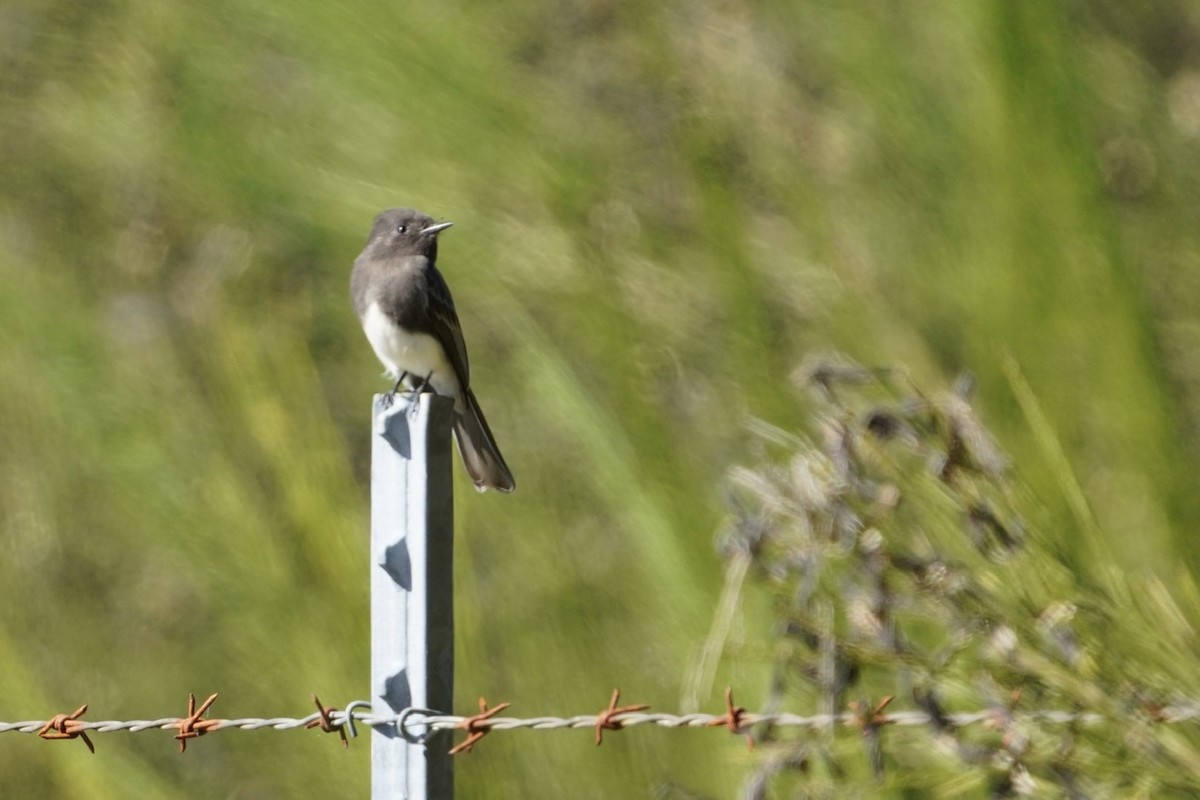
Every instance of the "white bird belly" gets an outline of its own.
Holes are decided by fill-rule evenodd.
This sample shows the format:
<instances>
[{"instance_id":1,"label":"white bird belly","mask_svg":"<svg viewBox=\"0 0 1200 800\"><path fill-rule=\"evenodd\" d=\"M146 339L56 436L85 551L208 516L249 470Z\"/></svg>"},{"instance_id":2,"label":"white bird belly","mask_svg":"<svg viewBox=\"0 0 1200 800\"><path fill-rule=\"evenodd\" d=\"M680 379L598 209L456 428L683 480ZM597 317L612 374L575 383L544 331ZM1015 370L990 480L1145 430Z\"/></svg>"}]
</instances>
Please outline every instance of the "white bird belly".
<instances>
[{"instance_id":1,"label":"white bird belly","mask_svg":"<svg viewBox=\"0 0 1200 800\"><path fill-rule=\"evenodd\" d=\"M406 330L398 325L384 313L377 302L372 302L363 317L362 322L365 333L377 356L387 369L390 376L395 380L404 371L417 380L428 378L437 393L457 398L460 393L458 380L441 344L431 335Z\"/></svg>"}]
</instances>

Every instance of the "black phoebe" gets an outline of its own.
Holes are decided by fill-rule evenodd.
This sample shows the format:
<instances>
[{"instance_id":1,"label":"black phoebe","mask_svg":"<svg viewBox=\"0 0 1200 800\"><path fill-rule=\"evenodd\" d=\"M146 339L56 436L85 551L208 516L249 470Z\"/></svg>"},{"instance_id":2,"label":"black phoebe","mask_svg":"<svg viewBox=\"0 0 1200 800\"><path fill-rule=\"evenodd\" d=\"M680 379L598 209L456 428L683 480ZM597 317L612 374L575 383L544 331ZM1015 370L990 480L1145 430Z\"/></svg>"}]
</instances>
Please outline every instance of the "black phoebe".
<instances>
[{"instance_id":1,"label":"black phoebe","mask_svg":"<svg viewBox=\"0 0 1200 800\"><path fill-rule=\"evenodd\" d=\"M438 233L451 226L450 222L440 223L413 209L389 209L377 215L364 250L355 261L350 284L353 304L374 351L396 383L393 393L405 382L410 390L427 389L453 398L457 415L453 428L463 462L479 492L491 488L510 493L516 484L502 457L469 384L468 354L451 294L435 265Z\"/></svg>"}]
</instances>

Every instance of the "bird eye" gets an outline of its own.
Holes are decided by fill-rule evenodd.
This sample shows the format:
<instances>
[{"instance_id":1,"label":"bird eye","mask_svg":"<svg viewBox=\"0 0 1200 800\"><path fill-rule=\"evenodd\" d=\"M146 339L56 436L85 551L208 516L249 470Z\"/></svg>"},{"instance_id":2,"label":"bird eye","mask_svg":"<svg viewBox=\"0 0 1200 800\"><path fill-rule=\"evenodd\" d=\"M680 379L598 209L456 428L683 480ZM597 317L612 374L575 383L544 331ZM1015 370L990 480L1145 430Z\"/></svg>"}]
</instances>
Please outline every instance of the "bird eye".
<instances>
[{"instance_id":1,"label":"bird eye","mask_svg":"<svg viewBox=\"0 0 1200 800\"><path fill-rule=\"evenodd\" d=\"M407 226L401 223L396 229L399 234L405 234L407 231Z\"/></svg>"}]
</instances>

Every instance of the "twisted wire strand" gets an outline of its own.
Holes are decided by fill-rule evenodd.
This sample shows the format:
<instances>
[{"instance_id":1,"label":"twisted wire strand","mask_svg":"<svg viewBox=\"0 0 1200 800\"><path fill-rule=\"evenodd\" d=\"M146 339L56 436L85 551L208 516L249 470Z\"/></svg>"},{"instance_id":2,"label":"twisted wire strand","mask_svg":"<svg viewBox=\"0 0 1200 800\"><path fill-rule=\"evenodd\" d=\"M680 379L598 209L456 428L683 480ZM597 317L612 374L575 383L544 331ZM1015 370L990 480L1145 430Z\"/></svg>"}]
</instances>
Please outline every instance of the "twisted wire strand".
<instances>
[{"instance_id":1,"label":"twisted wire strand","mask_svg":"<svg viewBox=\"0 0 1200 800\"><path fill-rule=\"evenodd\" d=\"M861 722L861 716L848 712L833 715L759 714L746 713L740 717L740 727L751 727L764 723L782 727L817 728L832 726L858 726ZM727 725L728 716L698 713L680 715L661 713L627 712L614 716L622 728L648 724L664 728L706 728ZM530 729L545 730L595 728L600 718L597 714L569 717L542 717L526 718L496 717L479 721L476 727L494 730ZM1014 718L1064 724L1073 723L1096 724L1105 720L1104 716L1097 713L1047 710L1041 711L1011 712ZM874 725L917 726L930 724L931 716L924 711L900 711L875 715ZM404 722L408 726L423 726L432 730L459 729L468 717L441 715L412 715ZM943 718L956 728L997 720L998 711L983 711L948 714ZM1173 722L1200 717L1200 712L1193 711L1171 715L1164 713L1161 721ZM400 715L379 718L364 717L362 721L369 725L395 724Z\"/></svg>"},{"instance_id":2,"label":"twisted wire strand","mask_svg":"<svg viewBox=\"0 0 1200 800\"><path fill-rule=\"evenodd\" d=\"M367 702L358 700L355 712L331 711L332 725L353 727L359 724L371 727L398 725L409 731L415 727L429 731L460 729L469 724L478 729L501 730L527 729L538 730L593 729L604 719L610 719L622 728L649 725L671 729L728 726L730 716L703 713L679 714L639 712L626 712L607 717L601 713L568 717L546 716L524 718L500 716L477 720L469 716L438 714L422 709L407 709L397 714L378 715L366 710ZM1038 721L1056 724L1098 724L1107 718L1096 712L1053 710L990 710L945 714L943 720L955 727L995 722L1003 715L1018 721ZM804 716L787 713L765 714L744 713L738 718L738 728L746 728L765 723L782 727L813 728L862 725L862 715L850 712ZM208 719L209 731L232 729L245 730L285 730L309 727L320 723L321 714L313 713L303 717ZM186 717L166 717L152 720L75 720L72 724L75 731L105 733L120 731L177 730ZM872 715L872 725L918 726L931 724L932 718L925 711L896 711ZM1200 705L1175 705L1160 708L1151 718L1161 723L1181 723L1200 719ZM52 724L52 720L0 721L0 732L36 734Z\"/></svg>"}]
</instances>

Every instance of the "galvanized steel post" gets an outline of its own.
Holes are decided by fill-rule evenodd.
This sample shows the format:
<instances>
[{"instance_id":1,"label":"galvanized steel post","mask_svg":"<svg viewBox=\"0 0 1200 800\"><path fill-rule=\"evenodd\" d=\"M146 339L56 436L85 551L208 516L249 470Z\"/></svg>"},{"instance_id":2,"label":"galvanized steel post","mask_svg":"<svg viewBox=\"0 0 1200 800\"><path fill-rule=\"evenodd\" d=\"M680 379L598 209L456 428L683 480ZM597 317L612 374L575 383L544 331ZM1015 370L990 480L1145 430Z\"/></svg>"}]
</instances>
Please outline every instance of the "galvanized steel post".
<instances>
[{"instance_id":1,"label":"galvanized steel post","mask_svg":"<svg viewBox=\"0 0 1200 800\"><path fill-rule=\"evenodd\" d=\"M452 714L454 653L452 571L453 517L451 431L454 403L448 398L424 393L411 399L398 394L389 408L383 394L374 397L371 478L371 634L372 640L371 701L381 714L381 704L398 714L408 707ZM450 737L421 730L400 730L395 725L375 727L372 736L372 800L400 798L421 800L453 797L453 768L449 751Z\"/></svg>"}]
</instances>

